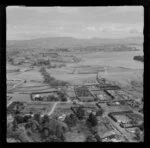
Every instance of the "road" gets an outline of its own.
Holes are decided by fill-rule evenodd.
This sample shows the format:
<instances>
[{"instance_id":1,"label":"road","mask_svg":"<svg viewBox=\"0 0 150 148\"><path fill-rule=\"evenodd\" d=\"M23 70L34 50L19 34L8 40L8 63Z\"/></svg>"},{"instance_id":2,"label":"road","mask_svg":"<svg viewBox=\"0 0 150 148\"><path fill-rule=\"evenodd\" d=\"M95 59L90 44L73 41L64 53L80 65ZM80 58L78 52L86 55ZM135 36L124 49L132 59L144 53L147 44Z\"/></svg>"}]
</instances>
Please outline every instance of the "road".
<instances>
[{"instance_id":1,"label":"road","mask_svg":"<svg viewBox=\"0 0 150 148\"><path fill-rule=\"evenodd\" d=\"M54 104L52 109L51 110L48 114L49 117L53 112L55 109L57 105L57 102L54 103L56 104Z\"/></svg>"},{"instance_id":2,"label":"road","mask_svg":"<svg viewBox=\"0 0 150 148\"><path fill-rule=\"evenodd\" d=\"M13 101L10 101L7 105L7 109L9 106Z\"/></svg>"}]
</instances>

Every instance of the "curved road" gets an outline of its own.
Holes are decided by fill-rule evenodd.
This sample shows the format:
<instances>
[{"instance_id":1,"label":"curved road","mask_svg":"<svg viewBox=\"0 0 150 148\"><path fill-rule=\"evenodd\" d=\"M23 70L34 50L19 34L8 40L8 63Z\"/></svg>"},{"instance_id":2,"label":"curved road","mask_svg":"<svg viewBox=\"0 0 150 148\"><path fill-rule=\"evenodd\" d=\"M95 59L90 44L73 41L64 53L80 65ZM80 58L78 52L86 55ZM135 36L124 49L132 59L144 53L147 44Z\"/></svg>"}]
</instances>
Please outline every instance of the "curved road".
<instances>
[{"instance_id":1,"label":"curved road","mask_svg":"<svg viewBox=\"0 0 150 148\"><path fill-rule=\"evenodd\" d=\"M52 114L56 107L58 102L54 102L56 103L53 105L53 107L48 114L49 117L51 114Z\"/></svg>"}]
</instances>

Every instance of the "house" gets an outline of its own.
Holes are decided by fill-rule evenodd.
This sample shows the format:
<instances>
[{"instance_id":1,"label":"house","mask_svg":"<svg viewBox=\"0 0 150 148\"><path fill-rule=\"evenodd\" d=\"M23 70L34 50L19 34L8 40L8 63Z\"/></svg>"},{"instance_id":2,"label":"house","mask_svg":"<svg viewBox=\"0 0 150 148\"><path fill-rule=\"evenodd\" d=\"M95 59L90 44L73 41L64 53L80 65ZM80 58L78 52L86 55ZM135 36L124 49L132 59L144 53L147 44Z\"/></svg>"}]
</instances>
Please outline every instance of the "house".
<instances>
[{"instance_id":1,"label":"house","mask_svg":"<svg viewBox=\"0 0 150 148\"><path fill-rule=\"evenodd\" d=\"M136 130L135 126L134 128L125 128L126 131L130 133L134 134Z\"/></svg>"},{"instance_id":2,"label":"house","mask_svg":"<svg viewBox=\"0 0 150 148\"><path fill-rule=\"evenodd\" d=\"M102 141L105 142L124 142L125 140L123 136L116 134L112 134L104 138L103 139Z\"/></svg>"},{"instance_id":3,"label":"house","mask_svg":"<svg viewBox=\"0 0 150 148\"><path fill-rule=\"evenodd\" d=\"M7 123L12 123L14 120L13 116L10 114L8 115L7 116Z\"/></svg>"},{"instance_id":4,"label":"house","mask_svg":"<svg viewBox=\"0 0 150 148\"><path fill-rule=\"evenodd\" d=\"M62 114L62 115L58 117L58 120L64 121L66 117L66 114Z\"/></svg>"}]
</instances>

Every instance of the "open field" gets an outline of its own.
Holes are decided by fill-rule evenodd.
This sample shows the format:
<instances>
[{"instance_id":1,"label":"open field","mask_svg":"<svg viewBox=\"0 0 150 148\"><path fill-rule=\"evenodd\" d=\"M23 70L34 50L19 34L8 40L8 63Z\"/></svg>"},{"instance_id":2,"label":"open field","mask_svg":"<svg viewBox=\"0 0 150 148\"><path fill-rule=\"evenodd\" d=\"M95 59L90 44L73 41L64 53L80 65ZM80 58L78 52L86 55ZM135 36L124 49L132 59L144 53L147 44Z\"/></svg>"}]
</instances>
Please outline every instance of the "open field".
<instances>
[{"instance_id":1,"label":"open field","mask_svg":"<svg viewBox=\"0 0 150 148\"><path fill-rule=\"evenodd\" d=\"M130 85L131 80L136 80L134 81L142 82L143 80L142 76L143 72L143 64L133 60L133 56L137 54L141 54L143 52L139 51L134 51L130 52L103 52L89 53L81 54L75 53L76 56L81 58L82 59L78 64L72 63L73 64L67 63L65 67L57 69L49 69L48 72L57 79L62 80L68 81L72 84L81 84L91 80L91 81L95 81L95 77L98 75L123 86Z\"/></svg>"},{"instance_id":2,"label":"open field","mask_svg":"<svg viewBox=\"0 0 150 148\"><path fill-rule=\"evenodd\" d=\"M79 85L77 84L82 84L84 80L85 81L91 79L95 80L96 74L71 74L66 71L63 71L63 69L58 69L60 70L56 69L50 69L52 70L47 70L49 73L50 74L57 79L60 80L66 81L72 84Z\"/></svg>"},{"instance_id":3,"label":"open field","mask_svg":"<svg viewBox=\"0 0 150 148\"><path fill-rule=\"evenodd\" d=\"M81 53L76 52L76 53L72 52L72 56L73 55L82 59L79 63L66 63L66 66L61 68L55 68L47 69L48 73L52 76L59 80L63 80L68 82L72 84L81 84L85 83L89 81L95 81L96 83L96 77L97 75L103 77L120 85L125 87L127 85L131 85L129 81L133 80L142 82L143 64L133 60L133 56L142 53L142 51L131 51L129 52L105 52ZM7 73L7 79L9 80L13 78L13 79L32 80L39 81L43 82L43 78L37 68L32 69L34 70L23 72L17 73ZM18 68L21 69L21 66L13 66L9 64L8 63L7 69L14 69ZM27 86L31 84L25 83L26 87ZM140 88L142 94L142 88Z\"/></svg>"},{"instance_id":4,"label":"open field","mask_svg":"<svg viewBox=\"0 0 150 148\"><path fill-rule=\"evenodd\" d=\"M50 103L44 104L46 103L36 102L37 103L33 102L35 103L31 102L21 102L24 104L24 108L20 111L22 115L27 114L29 114L31 112L34 114L38 113L41 114L46 114L51 111L51 110L53 107L54 103ZM12 108L13 111L13 107L10 107L14 105L12 104L15 103L16 99L9 107L10 109L9 108L10 112Z\"/></svg>"},{"instance_id":5,"label":"open field","mask_svg":"<svg viewBox=\"0 0 150 148\"><path fill-rule=\"evenodd\" d=\"M105 110L105 114L110 113L108 112L113 112L126 111L131 110L128 106L124 105L112 106L108 106L107 104L103 103L99 103L100 106Z\"/></svg>"},{"instance_id":6,"label":"open field","mask_svg":"<svg viewBox=\"0 0 150 148\"><path fill-rule=\"evenodd\" d=\"M15 91L18 92L32 92L45 91L50 89L49 86L45 85L41 86L34 86L30 87L32 86L28 87L19 87L15 88Z\"/></svg>"},{"instance_id":7,"label":"open field","mask_svg":"<svg viewBox=\"0 0 150 148\"><path fill-rule=\"evenodd\" d=\"M143 56L143 52L141 51L133 51L129 52L98 52L88 53L84 54L80 53L79 57L82 57L83 61L77 65L81 64L84 65L103 66L103 65L107 66L118 67L122 67L136 69L142 69L143 67L143 63L139 63L139 62L133 60L133 56L135 55L142 54Z\"/></svg>"},{"instance_id":8,"label":"open field","mask_svg":"<svg viewBox=\"0 0 150 148\"><path fill-rule=\"evenodd\" d=\"M18 79L29 80L39 80L37 81L41 80L42 81L43 80L42 77L38 71L39 70L35 70L31 71L23 72L15 76L14 78ZM8 75L8 80L9 78L10 77L12 77Z\"/></svg>"},{"instance_id":9,"label":"open field","mask_svg":"<svg viewBox=\"0 0 150 148\"><path fill-rule=\"evenodd\" d=\"M67 141L70 142L85 142L87 136L91 134L91 133L88 128L83 121L78 121L77 125L75 127L71 128L71 131L66 133L65 136Z\"/></svg>"},{"instance_id":10,"label":"open field","mask_svg":"<svg viewBox=\"0 0 150 148\"><path fill-rule=\"evenodd\" d=\"M38 104L28 103L25 108L22 112L25 113L29 113L30 111L34 113L47 114L49 111L50 113L50 111L52 108L54 104L55 103L41 104L40 103Z\"/></svg>"},{"instance_id":11,"label":"open field","mask_svg":"<svg viewBox=\"0 0 150 148\"><path fill-rule=\"evenodd\" d=\"M58 120L63 116L65 116L71 113L75 114L74 113L71 108L73 106L83 105L85 113L85 118L88 118L91 111L95 112L101 108L105 111L104 112L101 120L98 116L98 124L96 128L99 136L105 141L108 136L115 134L120 135L120 137L125 136L127 139L132 141L133 136L123 128L120 127L120 124L112 120L108 115L109 113L114 112L133 111L138 111L139 108L135 109L126 103L117 105L109 105L106 103L114 100L112 96L107 94L105 86L110 88L110 85L118 86L119 89L115 89L113 86L111 91L118 100L125 100L121 96L124 91L127 94L134 100L136 99L140 101L143 96L143 86L142 88L143 81L142 77L143 73L143 67L142 63L135 63L138 61L133 61L132 56L132 51L130 56L128 52L96 52L88 53L72 52L71 54L82 60L75 62L65 62L65 66L58 68L51 68L45 67L48 74L54 79L69 82L69 86L63 87L67 97L67 102L63 103L59 101L47 102L32 101L30 97L31 93L35 93L39 94L43 92L47 92L53 89L59 89L57 88L53 88L47 83L43 83L43 77L39 69L42 67L35 67L28 71L23 71L23 68L20 66L10 66L10 70L7 74L7 87L8 94L12 99L7 101L7 107L10 106L12 101L26 102L26 107L21 111L22 115L31 112L35 113L46 114L52 119L54 118ZM67 142L84 142L88 136L92 134L90 128L86 125L86 121L79 120L75 126L71 128L71 131L67 132L65 136ZM121 115L116 117L122 122L127 121L127 118ZM106 79L106 85L98 81L101 77ZM86 84L87 89L82 89L80 88ZM105 119L107 116L109 123L105 123ZM20 69L20 72L16 72L15 69ZM83 102L88 100L92 100L92 102ZM77 93L75 92L76 88L79 88ZM134 51L133 55L138 53ZM98 102L99 106L95 104ZM48 94L42 94L43 96ZM131 117L134 118L139 118L137 117ZM8 90L12 89L10 92Z\"/></svg>"},{"instance_id":12,"label":"open field","mask_svg":"<svg viewBox=\"0 0 150 148\"><path fill-rule=\"evenodd\" d=\"M13 93L15 94L9 94L7 95L11 96L13 101L17 101L24 102L24 101L29 102L31 101L30 95L28 94L17 94Z\"/></svg>"},{"instance_id":13,"label":"open field","mask_svg":"<svg viewBox=\"0 0 150 148\"><path fill-rule=\"evenodd\" d=\"M17 72L11 73L7 73L7 80L17 79L28 80L35 80L42 81L43 80L41 75L38 69L33 69L29 71L18 72L16 73ZM25 68L23 66L23 68L20 66L13 66L9 64L8 64L7 68L10 69L8 68L12 69L16 69L16 68L20 69L20 71Z\"/></svg>"}]
</instances>

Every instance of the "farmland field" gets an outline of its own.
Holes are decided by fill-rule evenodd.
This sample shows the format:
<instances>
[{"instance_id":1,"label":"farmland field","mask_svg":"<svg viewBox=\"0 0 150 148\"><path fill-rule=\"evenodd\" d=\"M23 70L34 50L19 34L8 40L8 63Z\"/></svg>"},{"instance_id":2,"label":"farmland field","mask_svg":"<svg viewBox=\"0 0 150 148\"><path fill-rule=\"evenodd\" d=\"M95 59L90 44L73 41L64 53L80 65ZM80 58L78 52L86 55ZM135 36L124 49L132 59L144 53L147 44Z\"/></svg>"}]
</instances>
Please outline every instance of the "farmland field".
<instances>
[{"instance_id":1,"label":"farmland field","mask_svg":"<svg viewBox=\"0 0 150 148\"><path fill-rule=\"evenodd\" d=\"M129 8L128 6L114 7L63 7L63 6L31 8L14 6L9 6L7 10L7 40L6 45L7 49L6 60L6 65L1 66L2 72L6 70L6 87L7 99L7 142L37 142L41 143L60 142L144 142L144 121L143 117L144 113L143 108L144 100L143 91L144 63L145 59L143 49L144 44L143 29L144 25L143 20L143 12L144 10L142 6L137 7L133 6ZM124 128L136 127L135 131L130 132ZM119 122L117 122L113 116L115 116ZM4 86L5 82L1 84Z\"/></svg>"},{"instance_id":2,"label":"farmland field","mask_svg":"<svg viewBox=\"0 0 150 148\"><path fill-rule=\"evenodd\" d=\"M27 103L24 110L22 110L22 113L30 113L28 112L38 113L43 114L41 113L46 114L51 111L52 107L53 107L54 103L48 103L46 104L38 102L40 103L33 103L29 102L31 103Z\"/></svg>"}]
</instances>

